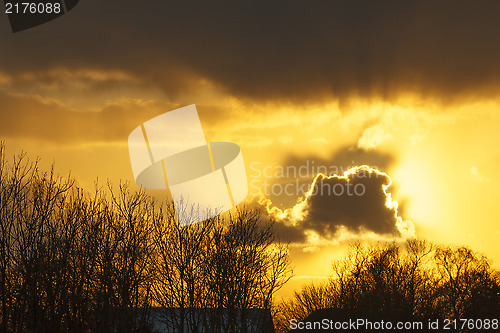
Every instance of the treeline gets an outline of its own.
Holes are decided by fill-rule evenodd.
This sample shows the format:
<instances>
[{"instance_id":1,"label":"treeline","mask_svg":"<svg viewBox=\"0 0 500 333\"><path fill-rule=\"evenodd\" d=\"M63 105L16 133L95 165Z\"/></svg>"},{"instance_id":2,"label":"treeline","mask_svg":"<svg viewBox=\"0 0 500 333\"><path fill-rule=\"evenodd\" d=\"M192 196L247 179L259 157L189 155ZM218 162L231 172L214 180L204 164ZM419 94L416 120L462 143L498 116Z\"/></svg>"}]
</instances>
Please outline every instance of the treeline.
<instances>
[{"instance_id":1,"label":"treeline","mask_svg":"<svg viewBox=\"0 0 500 333\"><path fill-rule=\"evenodd\" d=\"M320 312L333 314L336 320L358 319L349 317L356 316L364 318L369 317L387 320L393 318L412 320L433 318L446 319L499 319L500 309L500 279L499 272L491 268L487 258L465 247L442 247L423 240L410 240L404 244L352 245L346 257L333 263L333 273L326 283L309 284L294 294L293 298L280 304L280 310L275 319L278 331L285 332L289 331L291 319L303 320L317 310L330 309Z\"/></svg>"},{"instance_id":2,"label":"treeline","mask_svg":"<svg viewBox=\"0 0 500 333\"><path fill-rule=\"evenodd\" d=\"M91 195L76 186L72 180L56 177L53 171L41 172L37 163L19 155L10 160L5 157L4 145L0 145L0 332L151 332L149 316L151 307L180 308L180 317L165 316L164 320L179 331L190 332L195 330L196 318L189 318L189 308L247 309L254 308L270 308L276 291L290 278L291 272L286 248L277 242L271 223L262 220L257 211L245 210L225 218L219 217L186 227L180 227L172 204L156 202L143 192L133 192L124 184L113 190L110 184L106 190L97 189ZM231 320L216 323L219 329L231 330Z\"/></svg>"},{"instance_id":3,"label":"treeline","mask_svg":"<svg viewBox=\"0 0 500 333\"><path fill-rule=\"evenodd\" d=\"M358 313L401 318L497 318L500 311L500 277L485 257L465 247L443 247L421 240L414 240L386 245L353 245L345 258L334 262L332 275L326 283L308 285L288 300L274 305L274 294L292 277L287 248L278 242L272 223L253 210L242 210L231 216L217 217L186 227L180 227L172 204L157 202L142 191L133 192L125 183L113 189L111 184L90 194L75 186L74 181L55 176L53 170L46 172L39 170L38 161L30 161L22 155L9 160L5 155L4 145L0 144L0 332L151 332L152 307L164 314L157 322L179 332L195 332L200 330L200 320L207 322L206 332L255 332L255 321L246 327L245 309L271 308L277 331L288 332L291 319L302 320L318 309L333 309L337 315ZM220 311L190 311L194 308L215 309Z\"/></svg>"}]
</instances>

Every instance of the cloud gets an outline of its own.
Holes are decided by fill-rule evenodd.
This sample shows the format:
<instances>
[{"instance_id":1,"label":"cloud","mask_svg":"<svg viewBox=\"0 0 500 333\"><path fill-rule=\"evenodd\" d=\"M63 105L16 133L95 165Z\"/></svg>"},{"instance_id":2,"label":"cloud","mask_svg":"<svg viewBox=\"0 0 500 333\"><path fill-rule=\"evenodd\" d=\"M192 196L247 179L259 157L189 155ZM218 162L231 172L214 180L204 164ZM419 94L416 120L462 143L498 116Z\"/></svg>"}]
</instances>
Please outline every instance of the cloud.
<instances>
[{"instance_id":1,"label":"cloud","mask_svg":"<svg viewBox=\"0 0 500 333\"><path fill-rule=\"evenodd\" d=\"M290 166L298 169L305 166L308 166L309 174L309 182L320 172L331 174L342 174L346 171L357 165L367 165L380 170L387 170L395 161L395 157L390 154L375 150L367 149L350 145L344 145L333 152L330 158L326 159L311 155L306 157L290 156L283 162L283 165Z\"/></svg>"},{"instance_id":2,"label":"cloud","mask_svg":"<svg viewBox=\"0 0 500 333\"><path fill-rule=\"evenodd\" d=\"M364 130L361 136L358 141L358 148L368 149L372 149L376 147L385 141L391 139L392 135L386 132L381 124L377 124Z\"/></svg>"},{"instance_id":3,"label":"cloud","mask_svg":"<svg viewBox=\"0 0 500 333\"><path fill-rule=\"evenodd\" d=\"M331 175L335 174L340 175L357 165L368 165L379 170L388 170L397 161L392 154L371 149L367 150L351 145L344 145L335 150L329 158L324 158L317 155L310 154L305 156L289 155L280 165L274 166L262 164L258 162L250 164L249 181L253 194L261 192L276 205L282 208L293 206L299 197L303 197L309 188L311 183L318 173L323 173L326 175ZM310 148L304 147L310 152ZM264 176L263 180L258 177Z\"/></svg>"},{"instance_id":4,"label":"cloud","mask_svg":"<svg viewBox=\"0 0 500 333\"><path fill-rule=\"evenodd\" d=\"M267 199L261 201L271 215L277 219L277 231L282 234L284 238L292 242L306 242L310 234L325 240L345 237L344 233L357 234L369 233L394 237L414 237L414 227L411 221L403 220L398 211L398 202L394 201L388 189L391 185L391 179L387 174L366 166L359 166L350 169L342 175L327 176L322 174L316 176L304 198L299 199L296 205L289 209L281 210L273 206L271 201Z\"/></svg>"},{"instance_id":5,"label":"cloud","mask_svg":"<svg viewBox=\"0 0 500 333\"><path fill-rule=\"evenodd\" d=\"M358 170L349 172L345 177L327 177L320 175L315 180L312 195L308 198L307 213L306 217L302 223L304 228L313 230L320 234L334 235L338 226L342 225L353 231L357 232L362 228L382 234L396 234L397 211L386 203L388 198L385 190L390 184L390 178L383 173L379 173L363 167Z\"/></svg>"},{"instance_id":6,"label":"cloud","mask_svg":"<svg viewBox=\"0 0 500 333\"><path fill-rule=\"evenodd\" d=\"M240 2L231 1L197 2L161 1L144 7L131 0L86 1L60 19L19 34L2 33L0 42L7 51L0 55L0 69L15 76L58 68L69 71L85 69L114 71L159 88L175 103L192 103L199 90L207 87L242 99L308 102L333 98L342 100L353 96L390 100L402 93L411 93L452 103L461 94L494 96L499 85L500 67L496 65L500 54L499 34L500 24L496 14L500 9L499 2L435 1L404 2L395 0L382 3L370 1L296 1L276 2L262 1Z\"/></svg>"},{"instance_id":7,"label":"cloud","mask_svg":"<svg viewBox=\"0 0 500 333\"><path fill-rule=\"evenodd\" d=\"M136 126L142 122L175 107L164 103L131 99L120 99L106 105L98 111L92 112L81 112L72 110L56 99L45 98L38 95L11 94L0 91L0 100L2 119L0 123L0 137L5 138L24 138L68 144L68 143L83 142L90 143L108 141L123 141Z\"/></svg>"}]
</instances>

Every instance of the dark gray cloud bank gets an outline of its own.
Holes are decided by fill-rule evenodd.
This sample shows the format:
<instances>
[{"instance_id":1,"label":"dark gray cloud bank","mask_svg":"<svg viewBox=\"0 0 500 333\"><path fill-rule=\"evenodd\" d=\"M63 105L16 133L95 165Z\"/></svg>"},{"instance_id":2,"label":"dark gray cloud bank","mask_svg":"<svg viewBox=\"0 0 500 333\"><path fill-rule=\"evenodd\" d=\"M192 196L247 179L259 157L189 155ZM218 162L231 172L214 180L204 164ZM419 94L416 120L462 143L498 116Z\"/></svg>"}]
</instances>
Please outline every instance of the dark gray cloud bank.
<instances>
[{"instance_id":1,"label":"dark gray cloud bank","mask_svg":"<svg viewBox=\"0 0 500 333\"><path fill-rule=\"evenodd\" d=\"M144 83L158 86L173 100L195 87L197 78L208 79L221 89L238 97L256 100L289 100L297 102L317 102L328 97L342 99L352 96L392 99L402 92L413 92L427 98L436 98L446 102L455 100L459 94L493 96L499 84L500 34L500 2L496 1L294 1L174 1L88 0L82 2L69 14L37 28L15 34L11 34L6 17L0 18L0 70L13 74L56 67L124 70L142 79Z\"/></svg>"}]
</instances>

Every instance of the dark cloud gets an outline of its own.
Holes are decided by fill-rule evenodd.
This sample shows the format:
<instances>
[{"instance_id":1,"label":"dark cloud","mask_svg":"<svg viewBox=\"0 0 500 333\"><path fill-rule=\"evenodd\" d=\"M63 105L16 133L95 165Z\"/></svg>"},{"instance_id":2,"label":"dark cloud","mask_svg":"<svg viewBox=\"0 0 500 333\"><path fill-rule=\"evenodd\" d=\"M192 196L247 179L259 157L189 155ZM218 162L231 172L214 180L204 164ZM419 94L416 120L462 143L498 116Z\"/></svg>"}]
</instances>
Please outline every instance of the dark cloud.
<instances>
[{"instance_id":1,"label":"dark cloud","mask_svg":"<svg viewBox=\"0 0 500 333\"><path fill-rule=\"evenodd\" d=\"M308 199L309 203L308 207L309 211L306 221L301 224L302 228L314 230L321 235L333 235L339 226L344 226L355 233L363 229L382 234L391 234L397 232L395 210L386 206L387 197L382 186L390 184L390 179L384 175L362 169L358 172L348 176L347 179L341 178L327 178L319 177L315 185L316 193Z\"/></svg>"},{"instance_id":2,"label":"dark cloud","mask_svg":"<svg viewBox=\"0 0 500 333\"><path fill-rule=\"evenodd\" d=\"M334 238L342 226L352 233L373 232L382 235L400 235L397 226L398 219L396 209L386 205L387 197L383 187L390 184L390 178L386 175L367 168L360 168L355 172L351 173L346 177L318 177L311 196L307 198L307 215L302 221L293 223L288 219L276 221L276 230L286 239L292 242L305 242L307 230L312 231L325 238Z\"/></svg>"},{"instance_id":3,"label":"dark cloud","mask_svg":"<svg viewBox=\"0 0 500 333\"><path fill-rule=\"evenodd\" d=\"M159 87L174 101L189 92L195 95L200 78L207 79L220 88L239 97L260 100L283 99L297 101L319 101L324 98L343 98L355 96L391 99L403 91L416 93L426 97L452 101L460 94L495 96L500 76L500 46L497 42L500 34L500 2L496 1L358 1L213 1L196 2L160 1L144 3L128 0L86 0L67 15L36 28L16 34L11 34L6 15L2 15L0 41L3 51L0 55L0 69L5 72L38 71L53 67L115 69L127 71L145 82Z\"/></svg>"},{"instance_id":4,"label":"dark cloud","mask_svg":"<svg viewBox=\"0 0 500 333\"><path fill-rule=\"evenodd\" d=\"M266 196L277 206L282 208L289 207L295 204L298 197L303 196L310 186L311 182L318 173L343 175L343 173L356 166L363 165L367 165L382 171L386 171L396 162L394 156L388 153L375 150L367 150L350 145L346 145L338 149L332 153L330 158L326 159L313 155L300 157L291 155L282 163L284 170L293 170L283 172L289 178L271 179L266 190ZM287 195L291 192L297 195ZM287 194L283 188L287 186L286 190Z\"/></svg>"},{"instance_id":5,"label":"dark cloud","mask_svg":"<svg viewBox=\"0 0 500 333\"><path fill-rule=\"evenodd\" d=\"M0 124L0 137L5 138L27 138L62 143L84 142L89 143L111 141L123 141L137 125L159 114L163 113L165 109L170 110L178 106L161 103L150 103L145 105L132 101L126 101L120 104L108 105L96 112L76 112L51 100L46 100L38 96L13 95L0 92L0 102L2 117Z\"/></svg>"},{"instance_id":6,"label":"dark cloud","mask_svg":"<svg viewBox=\"0 0 500 333\"><path fill-rule=\"evenodd\" d=\"M273 228L277 235L277 240L280 242L303 243L306 241L304 230L288 224L276 219L273 214L270 214L263 203L259 202L258 198L254 197L252 201L239 204L238 207L243 210L251 210L257 214L261 222L266 223L270 220L273 224Z\"/></svg>"},{"instance_id":7,"label":"dark cloud","mask_svg":"<svg viewBox=\"0 0 500 333\"><path fill-rule=\"evenodd\" d=\"M329 171L328 174L338 170L337 174L340 174L355 166L366 165L383 171L388 169L395 161L395 157L390 154L375 150L368 150L356 147L357 146L347 145L338 149L332 153L331 158L327 159L320 158L313 156L304 157L290 156L284 161L283 165L299 167L307 164L311 165L311 171L313 160L314 162L314 167L326 166ZM315 176L316 174L311 175Z\"/></svg>"},{"instance_id":8,"label":"dark cloud","mask_svg":"<svg viewBox=\"0 0 500 333\"><path fill-rule=\"evenodd\" d=\"M163 113L184 106L177 104L150 100L146 101L131 99L118 100L113 103L109 103L97 110L90 112L76 111L54 99L46 98L39 95L13 94L0 91L0 138L24 138L61 143L88 143L118 141L124 142L132 130L139 124ZM205 104L197 106L201 122L212 125L234 110L230 108Z\"/></svg>"},{"instance_id":9,"label":"dark cloud","mask_svg":"<svg viewBox=\"0 0 500 333\"><path fill-rule=\"evenodd\" d=\"M274 225L274 230L278 236L278 239L286 242L295 243L303 243L307 241L305 232L304 234L305 229L304 228L291 225L287 224L282 221L275 221Z\"/></svg>"}]
</instances>

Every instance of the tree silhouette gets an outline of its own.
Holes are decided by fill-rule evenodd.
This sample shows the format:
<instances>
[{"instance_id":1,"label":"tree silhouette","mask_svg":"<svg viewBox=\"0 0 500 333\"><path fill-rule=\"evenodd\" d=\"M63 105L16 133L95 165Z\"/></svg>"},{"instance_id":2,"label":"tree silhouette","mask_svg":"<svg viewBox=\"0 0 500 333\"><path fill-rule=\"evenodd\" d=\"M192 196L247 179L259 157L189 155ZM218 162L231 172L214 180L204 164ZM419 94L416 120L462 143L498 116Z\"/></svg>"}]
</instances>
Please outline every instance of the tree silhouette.
<instances>
[{"instance_id":1,"label":"tree silhouette","mask_svg":"<svg viewBox=\"0 0 500 333\"><path fill-rule=\"evenodd\" d=\"M251 327L246 324L246 309L272 307L274 295L291 276L291 272L287 249L277 241L271 222L264 220L259 212L243 208L230 216L220 216L186 227L180 226L172 203L159 203L142 191L132 192L127 184L121 184L115 189L111 183L104 189L97 186L94 192L90 193L76 187L73 180L56 176L53 168L48 172L40 171L37 160L31 161L22 154L9 161L5 156L5 146L0 143L0 332L151 332L151 307L161 306L172 327L180 332L192 332L201 319L192 308L210 308L222 311L207 311L206 329L210 331L250 331ZM167 314L172 308L177 308L175 317Z\"/></svg>"},{"instance_id":2,"label":"tree silhouette","mask_svg":"<svg viewBox=\"0 0 500 333\"><path fill-rule=\"evenodd\" d=\"M250 328L240 324L246 320L247 309L258 308L270 308L275 294L291 276L286 247L276 243L276 238L272 228L272 224L262 221L259 212L248 210L242 210L226 219L219 217L211 218L202 223L181 228L178 223L164 224L157 226L155 243L158 250L158 255L155 261L156 283L154 283L154 299L165 308L165 319L170 327L181 332L192 332L198 328L200 312L187 310L194 308L213 308L221 311L206 312L204 320L225 331L244 331ZM171 311L172 307L180 310Z\"/></svg>"},{"instance_id":3,"label":"tree silhouette","mask_svg":"<svg viewBox=\"0 0 500 333\"><path fill-rule=\"evenodd\" d=\"M152 308L160 314L165 326L178 332L254 332L260 329L251 322L252 317L267 320L253 309L272 309L278 331L288 332L291 318L301 320L309 316L332 316L338 319L360 316L375 318L419 319L436 318L497 318L500 311L500 276L485 257L464 246L452 247L438 246L423 240L410 240L405 243L353 244L345 257L334 262L331 276L326 283L306 285L290 299L276 304L274 298L277 291L291 278L292 272L286 245L280 243L269 217L256 210L244 208L230 214L217 216L189 226L180 226L172 203L159 203L142 191L131 191L127 184L112 185L89 192L77 187L72 179L55 176L53 168L47 172L39 170L39 160L31 161L22 154L9 160L5 156L5 147L0 143L0 332L152 332ZM192 207L186 207L194 216L199 213Z\"/></svg>"},{"instance_id":4,"label":"tree silhouette","mask_svg":"<svg viewBox=\"0 0 500 333\"><path fill-rule=\"evenodd\" d=\"M444 247L435 245L423 240L409 240L403 245L394 243L390 244L367 245L353 244L345 258L335 261L332 266L333 274L327 283L306 285L301 291L295 293L292 299L284 302L279 306L280 312L275 318L278 331L287 332L290 327L290 319L302 320L313 314L311 318L318 318L317 310L328 309L328 313L324 311L320 315L331 316L338 320L365 318L408 320L438 318L458 319L462 318L473 319L497 318L500 311L500 281L498 272L491 268L487 258L465 247Z\"/></svg>"}]
</instances>

